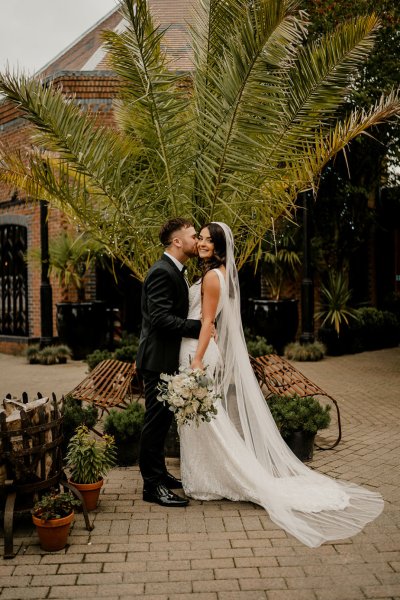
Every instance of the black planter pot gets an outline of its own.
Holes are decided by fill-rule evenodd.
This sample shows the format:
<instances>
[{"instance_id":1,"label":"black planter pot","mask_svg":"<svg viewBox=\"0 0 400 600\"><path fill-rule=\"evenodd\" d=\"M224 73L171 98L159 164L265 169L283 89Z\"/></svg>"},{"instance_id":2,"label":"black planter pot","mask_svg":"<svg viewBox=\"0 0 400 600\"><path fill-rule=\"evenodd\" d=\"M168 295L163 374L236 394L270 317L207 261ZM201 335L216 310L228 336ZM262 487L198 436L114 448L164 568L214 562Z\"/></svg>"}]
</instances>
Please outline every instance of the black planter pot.
<instances>
[{"instance_id":1,"label":"black planter pot","mask_svg":"<svg viewBox=\"0 0 400 600\"><path fill-rule=\"evenodd\" d=\"M316 434L304 431L297 431L284 438L285 441L294 454L303 462L311 460L313 457L314 442L315 440Z\"/></svg>"},{"instance_id":2,"label":"black planter pot","mask_svg":"<svg viewBox=\"0 0 400 600\"><path fill-rule=\"evenodd\" d=\"M57 328L60 343L65 344L70 347L73 355L73 359L77 360L84 359L91 352L98 348L105 348L107 343L108 323L106 305L104 302L97 301L95 302L71 302L59 303L56 305L57 311Z\"/></svg>"},{"instance_id":3,"label":"black planter pot","mask_svg":"<svg viewBox=\"0 0 400 600\"><path fill-rule=\"evenodd\" d=\"M294 341L298 327L298 299L271 300L267 299L249 299L251 310L250 321L252 330L256 335L260 335L266 338L268 343L272 345L278 354L283 354L284 347L289 343Z\"/></svg>"}]
</instances>

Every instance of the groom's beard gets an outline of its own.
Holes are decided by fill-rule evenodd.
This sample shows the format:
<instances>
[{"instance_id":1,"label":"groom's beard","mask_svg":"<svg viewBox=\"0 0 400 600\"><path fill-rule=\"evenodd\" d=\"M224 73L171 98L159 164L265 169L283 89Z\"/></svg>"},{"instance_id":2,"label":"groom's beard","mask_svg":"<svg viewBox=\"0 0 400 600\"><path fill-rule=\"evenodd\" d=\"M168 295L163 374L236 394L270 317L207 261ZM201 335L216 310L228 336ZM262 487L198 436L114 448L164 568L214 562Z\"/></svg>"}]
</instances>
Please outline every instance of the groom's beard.
<instances>
[{"instance_id":1,"label":"groom's beard","mask_svg":"<svg viewBox=\"0 0 400 600\"><path fill-rule=\"evenodd\" d=\"M193 251L186 251L185 253L188 259L194 258L198 257L198 251L196 247Z\"/></svg>"}]
</instances>

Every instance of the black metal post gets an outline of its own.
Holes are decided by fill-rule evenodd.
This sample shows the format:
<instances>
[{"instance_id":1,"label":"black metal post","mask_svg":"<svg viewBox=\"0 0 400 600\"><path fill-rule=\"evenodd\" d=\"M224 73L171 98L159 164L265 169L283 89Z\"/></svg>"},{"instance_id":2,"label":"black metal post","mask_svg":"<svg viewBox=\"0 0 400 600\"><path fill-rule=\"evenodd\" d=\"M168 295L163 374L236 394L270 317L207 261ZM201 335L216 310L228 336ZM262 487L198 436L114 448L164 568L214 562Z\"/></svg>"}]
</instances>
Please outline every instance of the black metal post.
<instances>
[{"instance_id":1,"label":"black metal post","mask_svg":"<svg viewBox=\"0 0 400 600\"><path fill-rule=\"evenodd\" d=\"M314 288L311 264L311 224L310 219L311 199L311 192L303 192L301 195L303 200L302 204L303 208L303 276L301 286L301 328L302 332L300 336L300 343L303 344L314 342Z\"/></svg>"},{"instance_id":2,"label":"black metal post","mask_svg":"<svg viewBox=\"0 0 400 600\"><path fill-rule=\"evenodd\" d=\"M41 244L41 281L40 290L41 312L41 330L40 345L43 347L53 342L53 326L52 303L52 289L49 277L49 255L48 232L48 201L40 200L40 222Z\"/></svg>"}]
</instances>

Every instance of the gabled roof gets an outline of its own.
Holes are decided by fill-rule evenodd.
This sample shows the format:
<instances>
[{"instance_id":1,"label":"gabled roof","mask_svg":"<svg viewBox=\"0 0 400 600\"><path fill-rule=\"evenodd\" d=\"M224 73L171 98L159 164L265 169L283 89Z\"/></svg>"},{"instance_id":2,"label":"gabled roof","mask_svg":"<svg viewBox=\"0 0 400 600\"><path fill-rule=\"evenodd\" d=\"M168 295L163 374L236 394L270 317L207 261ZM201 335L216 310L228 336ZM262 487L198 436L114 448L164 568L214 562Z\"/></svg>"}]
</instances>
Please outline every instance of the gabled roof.
<instances>
[{"instance_id":1,"label":"gabled roof","mask_svg":"<svg viewBox=\"0 0 400 600\"><path fill-rule=\"evenodd\" d=\"M106 29L120 31L124 29L124 22L117 7L101 19L41 69L37 74L42 77L53 76L57 73L68 71L94 71L109 70L107 63L107 56L103 44L101 36L102 31ZM191 52L187 22L190 20L193 0L148 0L152 14L156 23L163 29L168 29L163 39L163 48L172 62L172 68L178 71L187 70L192 67Z\"/></svg>"}]
</instances>

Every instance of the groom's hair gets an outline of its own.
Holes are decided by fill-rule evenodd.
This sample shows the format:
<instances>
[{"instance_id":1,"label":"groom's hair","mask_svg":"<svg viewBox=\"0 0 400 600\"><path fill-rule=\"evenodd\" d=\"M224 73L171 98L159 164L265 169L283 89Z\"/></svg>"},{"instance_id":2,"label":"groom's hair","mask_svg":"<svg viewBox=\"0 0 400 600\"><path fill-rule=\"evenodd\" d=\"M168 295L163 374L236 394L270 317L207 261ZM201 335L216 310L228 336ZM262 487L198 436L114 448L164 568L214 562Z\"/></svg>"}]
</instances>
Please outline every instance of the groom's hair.
<instances>
[{"instance_id":1,"label":"groom's hair","mask_svg":"<svg viewBox=\"0 0 400 600\"><path fill-rule=\"evenodd\" d=\"M162 244L165 248L171 244L174 233L184 228L188 228L193 226L193 223L187 219L178 217L169 220L164 224L162 226L159 233L159 238Z\"/></svg>"}]
</instances>

